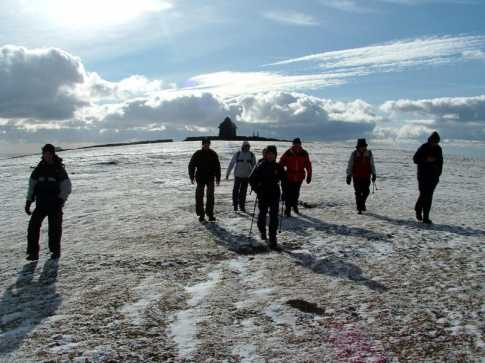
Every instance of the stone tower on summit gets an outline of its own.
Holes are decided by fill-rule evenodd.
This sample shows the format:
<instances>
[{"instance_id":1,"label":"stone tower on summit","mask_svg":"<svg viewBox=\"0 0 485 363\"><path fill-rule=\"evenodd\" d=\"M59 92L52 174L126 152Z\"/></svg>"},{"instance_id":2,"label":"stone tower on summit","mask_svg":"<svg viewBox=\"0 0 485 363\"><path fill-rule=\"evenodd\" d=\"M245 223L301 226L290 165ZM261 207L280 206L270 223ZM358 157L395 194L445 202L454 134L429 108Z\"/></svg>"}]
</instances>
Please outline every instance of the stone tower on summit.
<instances>
[{"instance_id":1,"label":"stone tower on summit","mask_svg":"<svg viewBox=\"0 0 485 363\"><path fill-rule=\"evenodd\" d=\"M237 127L230 117L226 117L223 122L219 125L219 137L225 139L229 139L238 137L237 136L236 131Z\"/></svg>"}]
</instances>

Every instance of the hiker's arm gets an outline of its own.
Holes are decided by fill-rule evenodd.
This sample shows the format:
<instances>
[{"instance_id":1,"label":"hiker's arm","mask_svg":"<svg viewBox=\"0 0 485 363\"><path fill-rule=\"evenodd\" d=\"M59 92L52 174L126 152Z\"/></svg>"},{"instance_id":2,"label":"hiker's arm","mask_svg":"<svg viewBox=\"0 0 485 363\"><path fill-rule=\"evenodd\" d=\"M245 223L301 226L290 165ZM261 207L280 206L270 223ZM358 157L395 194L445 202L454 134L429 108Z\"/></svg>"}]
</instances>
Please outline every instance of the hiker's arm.
<instances>
[{"instance_id":1,"label":"hiker's arm","mask_svg":"<svg viewBox=\"0 0 485 363\"><path fill-rule=\"evenodd\" d=\"M228 166L226 174L226 179L228 179L231 172L235 164L237 157L237 153L235 153L232 158Z\"/></svg>"},{"instance_id":2,"label":"hiker's arm","mask_svg":"<svg viewBox=\"0 0 485 363\"><path fill-rule=\"evenodd\" d=\"M194 153L192 156L188 166L188 171L190 180L193 181L195 177L195 173L196 167L197 153Z\"/></svg>"},{"instance_id":3,"label":"hiker's arm","mask_svg":"<svg viewBox=\"0 0 485 363\"><path fill-rule=\"evenodd\" d=\"M353 164L354 159L354 155L355 151L353 152L352 152L350 157L348 161L346 173L346 176L352 176Z\"/></svg>"}]
</instances>

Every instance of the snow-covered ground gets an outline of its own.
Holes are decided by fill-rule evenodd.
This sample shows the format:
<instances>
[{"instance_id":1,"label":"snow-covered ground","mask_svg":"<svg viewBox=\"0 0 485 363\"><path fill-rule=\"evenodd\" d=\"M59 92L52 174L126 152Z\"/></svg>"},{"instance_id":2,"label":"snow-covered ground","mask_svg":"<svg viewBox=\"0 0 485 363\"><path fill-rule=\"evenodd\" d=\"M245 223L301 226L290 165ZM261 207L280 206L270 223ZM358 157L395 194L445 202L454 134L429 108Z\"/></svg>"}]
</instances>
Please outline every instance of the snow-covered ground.
<instances>
[{"instance_id":1,"label":"snow-covered ground","mask_svg":"<svg viewBox=\"0 0 485 363\"><path fill-rule=\"evenodd\" d=\"M315 171L312 184L303 186L301 215L284 220L279 239L286 252L267 252L256 234L248 238L251 215L233 213L231 205L232 180L223 182L216 190L217 223L201 225L194 214L194 188L188 180L187 165L191 154L199 147L199 143L171 143L62 152L73 183L73 193L64 210L63 256L57 263L49 259L47 247L47 220L43 228L41 258L37 264L25 262L27 216L23 212L28 177L38 157L0 160L0 228L2 232L0 242L0 361L173 361L282 362L295 361L340 362L479 362L484 356L484 306L485 160L445 155L444 173L435 195L431 227L421 225L412 218L417 189L412 153L387 149L373 148L378 172L377 190L368 200L368 212L360 217L354 210L353 189L345 184L345 166L351 150L336 144L310 143L303 145L310 151ZM213 142L225 169L239 143ZM266 144L253 142L253 150L259 155ZM250 196L247 208L252 210L254 195ZM277 144L281 153L289 144Z\"/></svg>"}]
</instances>

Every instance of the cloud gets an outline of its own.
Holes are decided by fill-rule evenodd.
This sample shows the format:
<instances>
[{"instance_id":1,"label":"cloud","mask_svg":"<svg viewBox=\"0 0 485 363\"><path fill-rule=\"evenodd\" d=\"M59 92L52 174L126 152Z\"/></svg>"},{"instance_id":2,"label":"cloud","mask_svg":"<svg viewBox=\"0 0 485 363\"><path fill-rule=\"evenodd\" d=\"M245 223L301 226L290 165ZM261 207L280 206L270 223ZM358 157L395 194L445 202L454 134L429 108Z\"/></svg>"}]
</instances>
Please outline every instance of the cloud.
<instances>
[{"instance_id":1,"label":"cloud","mask_svg":"<svg viewBox=\"0 0 485 363\"><path fill-rule=\"evenodd\" d=\"M288 25L299 26L318 26L319 22L313 17L309 15L300 12L290 11L270 11L263 13L263 17L276 22Z\"/></svg>"},{"instance_id":2,"label":"cloud","mask_svg":"<svg viewBox=\"0 0 485 363\"><path fill-rule=\"evenodd\" d=\"M358 2L354 0L320 0L319 3L324 6L336 9L342 11L348 12L365 13L373 11L373 8L367 5L363 5L362 1Z\"/></svg>"},{"instance_id":3,"label":"cloud","mask_svg":"<svg viewBox=\"0 0 485 363\"><path fill-rule=\"evenodd\" d=\"M270 72L237 72L226 71L206 74L193 77L188 81L189 86L185 87L184 90L195 91L208 91L227 96L236 96L242 94L275 91L310 89L315 89L323 87L336 86L345 83L344 78L352 76L354 74L320 74L298 75L288 75Z\"/></svg>"},{"instance_id":4,"label":"cloud","mask_svg":"<svg viewBox=\"0 0 485 363\"><path fill-rule=\"evenodd\" d=\"M444 137L452 139L485 140L485 95L471 97L452 97L416 100L405 100L387 101L380 107L381 111L395 118L405 119L410 123L440 130ZM425 122L420 120L429 120Z\"/></svg>"},{"instance_id":5,"label":"cloud","mask_svg":"<svg viewBox=\"0 0 485 363\"><path fill-rule=\"evenodd\" d=\"M184 88L178 88L173 84L136 75L114 82L107 81L95 73L86 71L80 59L60 49L29 49L12 46L0 48L0 129L0 140L36 142L52 141L63 144L85 142L105 142L140 139L169 138L182 138L189 135L216 134L218 123L227 115L237 121L240 133L248 135L257 130L263 136L291 138L298 135L307 139L322 140L342 140L364 137L395 139L421 138L433 129L439 129L444 138L474 140L485 140L485 96L388 101L377 107L359 99L344 102L309 95L295 91L343 84L349 78L362 75L361 67L334 70L327 73L303 75L292 75L269 72L220 72L192 77Z\"/></svg>"},{"instance_id":6,"label":"cloud","mask_svg":"<svg viewBox=\"0 0 485 363\"><path fill-rule=\"evenodd\" d=\"M53 48L43 49L30 49L14 46L2 46L0 50L0 117L7 118L23 118L34 117L40 119L52 119L57 120L72 117L76 109L89 104L88 100L84 99L79 92L79 88L85 81L86 74L83 65L79 59L61 50Z\"/></svg>"},{"instance_id":7,"label":"cloud","mask_svg":"<svg viewBox=\"0 0 485 363\"><path fill-rule=\"evenodd\" d=\"M485 48L485 36L444 36L440 37L427 37L408 40L404 40L358 48L326 52L285 60L270 64L268 66L280 66L301 63L315 64L321 70L328 71L356 69L368 74L380 72L398 71L412 67L456 62L467 58L465 54L475 53Z\"/></svg>"}]
</instances>

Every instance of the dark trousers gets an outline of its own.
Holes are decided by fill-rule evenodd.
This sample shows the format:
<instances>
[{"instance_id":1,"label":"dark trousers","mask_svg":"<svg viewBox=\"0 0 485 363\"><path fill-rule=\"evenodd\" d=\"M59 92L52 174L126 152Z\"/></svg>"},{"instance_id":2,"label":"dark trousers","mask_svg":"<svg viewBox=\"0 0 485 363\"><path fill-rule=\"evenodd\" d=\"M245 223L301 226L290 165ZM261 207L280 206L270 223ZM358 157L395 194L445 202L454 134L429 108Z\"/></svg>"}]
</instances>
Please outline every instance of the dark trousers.
<instances>
[{"instance_id":1,"label":"dark trousers","mask_svg":"<svg viewBox=\"0 0 485 363\"><path fill-rule=\"evenodd\" d=\"M214 181L209 182L197 182L196 193L196 214L199 216L203 216L206 214L213 217L214 211L214 187L215 189ZM204 198L205 188L207 188L207 193L205 211L204 208Z\"/></svg>"},{"instance_id":2,"label":"dark trousers","mask_svg":"<svg viewBox=\"0 0 485 363\"><path fill-rule=\"evenodd\" d=\"M28 243L27 250L27 254L38 255L40 248L39 244L40 230L42 223L46 216L48 217L48 222L49 226L48 230L49 244L49 249L51 253L60 255L61 249L62 224L63 216L62 207L48 209L36 207L31 216L28 228L28 234L27 239Z\"/></svg>"},{"instance_id":3,"label":"dark trousers","mask_svg":"<svg viewBox=\"0 0 485 363\"><path fill-rule=\"evenodd\" d=\"M247 191L249 180L249 178L245 178L235 177L232 196L233 200L233 206L236 207L239 205L240 208L243 209L245 208L246 199Z\"/></svg>"},{"instance_id":4,"label":"dark trousers","mask_svg":"<svg viewBox=\"0 0 485 363\"><path fill-rule=\"evenodd\" d=\"M268 211L270 216L269 227L269 236L276 236L279 221L278 217L279 201L279 197L271 200L258 199L258 204L259 212L257 225L260 232L266 232L266 222Z\"/></svg>"},{"instance_id":5,"label":"dark trousers","mask_svg":"<svg viewBox=\"0 0 485 363\"><path fill-rule=\"evenodd\" d=\"M439 181L439 179L432 178L434 179L418 179L419 191L419 196L416 203L415 208L416 212L420 214L422 213L424 220L429 219L429 214L431 209L433 196L434 191Z\"/></svg>"},{"instance_id":6,"label":"dark trousers","mask_svg":"<svg viewBox=\"0 0 485 363\"><path fill-rule=\"evenodd\" d=\"M368 197L370 193L370 185L371 181L370 178L353 178L354 191L355 191L356 204L357 210L361 211L366 210L366 208L365 204Z\"/></svg>"},{"instance_id":7,"label":"dark trousers","mask_svg":"<svg viewBox=\"0 0 485 363\"><path fill-rule=\"evenodd\" d=\"M301 184L302 186L302 181L298 182L288 182L286 186L285 195L285 205L287 210L291 209L293 207L297 207L300 194Z\"/></svg>"}]
</instances>

